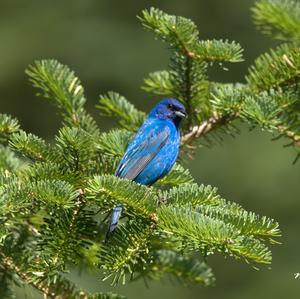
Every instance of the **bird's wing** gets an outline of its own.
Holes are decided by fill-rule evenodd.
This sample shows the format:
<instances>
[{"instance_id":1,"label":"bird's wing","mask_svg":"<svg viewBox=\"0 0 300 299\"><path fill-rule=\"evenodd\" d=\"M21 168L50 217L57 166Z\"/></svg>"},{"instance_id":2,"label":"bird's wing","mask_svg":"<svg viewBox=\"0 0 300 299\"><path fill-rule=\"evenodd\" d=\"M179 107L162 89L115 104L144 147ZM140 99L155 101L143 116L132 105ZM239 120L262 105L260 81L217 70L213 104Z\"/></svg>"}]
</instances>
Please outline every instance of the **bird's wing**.
<instances>
[{"instance_id":1,"label":"bird's wing","mask_svg":"<svg viewBox=\"0 0 300 299\"><path fill-rule=\"evenodd\" d=\"M138 132L129 145L119 165L115 174L116 176L129 179L134 180L157 155L162 147L166 144L169 138L170 134L170 130L168 126L154 125L143 126Z\"/></svg>"}]
</instances>

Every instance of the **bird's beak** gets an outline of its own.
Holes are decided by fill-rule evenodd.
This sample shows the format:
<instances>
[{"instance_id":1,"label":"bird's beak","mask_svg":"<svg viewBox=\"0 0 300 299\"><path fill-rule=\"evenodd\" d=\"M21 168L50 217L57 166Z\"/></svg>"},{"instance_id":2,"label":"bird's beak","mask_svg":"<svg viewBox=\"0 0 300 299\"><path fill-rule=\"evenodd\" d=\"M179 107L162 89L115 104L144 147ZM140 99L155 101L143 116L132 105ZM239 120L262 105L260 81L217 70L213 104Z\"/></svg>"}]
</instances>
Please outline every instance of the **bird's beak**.
<instances>
[{"instance_id":1,"label":"bird's beak","mask_svg":"<svg viewBox=\"0 0 300 299\"><path fill-rule=\"evenodd\" d=\"M175 115L181 118L186 118L187 115L183 112L181 111L175 111Z\"/></svg>"}]
</instances>

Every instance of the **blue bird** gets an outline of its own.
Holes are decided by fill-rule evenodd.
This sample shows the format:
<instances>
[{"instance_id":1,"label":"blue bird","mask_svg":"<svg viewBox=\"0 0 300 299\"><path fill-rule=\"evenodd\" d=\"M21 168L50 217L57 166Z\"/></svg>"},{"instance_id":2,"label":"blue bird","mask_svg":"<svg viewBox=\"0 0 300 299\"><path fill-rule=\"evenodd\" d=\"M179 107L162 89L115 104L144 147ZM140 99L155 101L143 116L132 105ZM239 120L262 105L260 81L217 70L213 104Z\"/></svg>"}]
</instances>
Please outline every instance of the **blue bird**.
<instances>
[{"instance_id":1,"label":"blue bird","mask_svg":"<svg viewBox=\"0 0 300 299\"><path fill-rule=\"evenodd\" d=\"M157 104L152 110L129 144L122 159L121 159L114 176L131 180L143 185L152 185L159 179L163 178L172 168L178 156L180 143L180 132L179 128L181 121L186 115L186 110L182 103L175 99L164 99ZM122 210L122 205L118 205L113 209L108 231L107 236L114 231L118 223Z\"/></svg>"}]
</instances>

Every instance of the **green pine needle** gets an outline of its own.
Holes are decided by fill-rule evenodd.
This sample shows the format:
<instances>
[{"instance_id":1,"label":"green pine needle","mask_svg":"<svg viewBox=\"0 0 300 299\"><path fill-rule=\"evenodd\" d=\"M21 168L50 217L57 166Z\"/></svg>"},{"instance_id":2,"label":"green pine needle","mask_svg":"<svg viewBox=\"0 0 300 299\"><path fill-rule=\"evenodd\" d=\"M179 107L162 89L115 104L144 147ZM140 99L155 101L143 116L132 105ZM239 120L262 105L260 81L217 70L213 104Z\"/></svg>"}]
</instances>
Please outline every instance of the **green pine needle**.
<instances>
[{"instance_id":1,"label":"green pine needle","mask_svg":"<svg viewBox=\"0 0 300 299\"><path fill-rule=\"evenodd\" d=\"M300 36L300 3L296 1L292 0L260 0L256 1L254 7L252 8L254 21L260 31L267 35L279 40L299 42Z\"/></svg>"},{"instance_id":2,"label":"green pine needle","mask_svg":"<svg viewBox=\"0 0 300 299\"><path fill-rule=\"evenodd\" d=\"M101 95L97 107L104 115L109 116L114 116L122 127L128 130L132 130L133 131L139 128L143 121L144 121L145 115L144 113L139 111L130 103L122 96L114 92L110 92L105 95Z\"/></svg>"}]
</instances>

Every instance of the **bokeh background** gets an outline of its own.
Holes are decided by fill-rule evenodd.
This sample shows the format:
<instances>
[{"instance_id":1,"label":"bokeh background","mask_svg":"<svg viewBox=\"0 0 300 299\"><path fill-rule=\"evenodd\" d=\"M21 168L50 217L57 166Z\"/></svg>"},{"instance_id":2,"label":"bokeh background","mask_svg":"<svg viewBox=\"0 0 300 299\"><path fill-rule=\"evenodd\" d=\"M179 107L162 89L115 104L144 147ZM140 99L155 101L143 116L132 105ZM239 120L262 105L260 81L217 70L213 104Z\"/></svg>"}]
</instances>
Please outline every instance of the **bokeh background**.
<instances>
[{"instance_id":1,"label":"bokeh background","mask_svg":"<svg viewBox=\"0 0 300 299\"><path fill-rule=\"evenodd\" d=\"M256 31L251 19L250 8L254 1L228 0L224 1L210 0L119 1L111 0L26 0L0 0L0 111L17 117L25 130L32 132L50 140L57 131L60 121L54 108L44 101L35 97L24 73L25 67L36 59L54 58L70 66L82 80L89 101L88 108L103 128L107 129L113 124L98 115L94 108L100 94L112 90L119 92L133 102L139 108L147 111L158 99L143 92L140 88L143 79L149 72L166 68L168 63L168 53L162 44L142 29L136 17L145 8L153 6L163 9L167 12L188 17L194 20L199 27L201 38L226 38L240 42L245 49L245 62L229 66L229 72L216 67L211 73L211 78L225 82L237 81L242 82L248 67L259 54L275 44ZM200 148L197 152L195 160L186 162L198 182L217 186L224 197L241 204L249 210L275 218L280 222L283 234L282 245L273 248L273 266L255 270L245 263L217 256L210 258L217 280L216 287L212 288L190 287L186 288L167 279L162 282L152 282L148 288L142 282L136 282L113 289L133 299L142 298L172 299L191 298L255 299L266 298L299 298L300 290L300 279L294 279L294 273L300 272L300 242L299 238L300 220L299 180L300 164L291 165L296 155L294 149L282 147L287 141L272 141L269 134L258 130L250 131L244 126L240 124L241 134L235 138L226 137L223 143L212 148ZM112 289L107 283L103 283L98 275L74 272L69 275L79 285L92 291ZM26 297L19 291L18 298L42 298L31 290L26 290Z\"/></svg>"}]
</instances>

